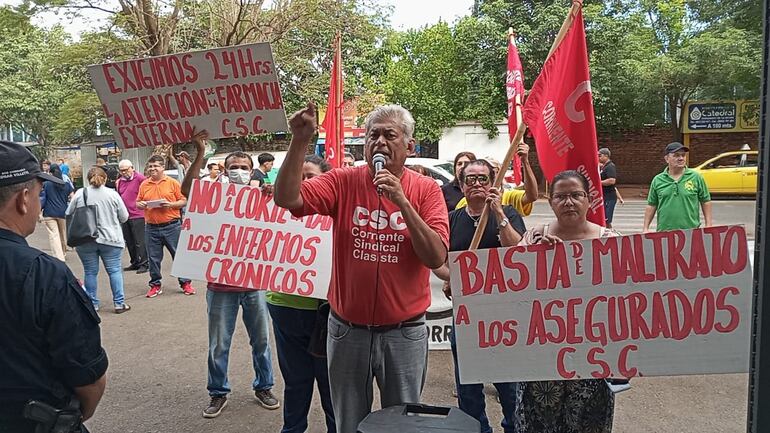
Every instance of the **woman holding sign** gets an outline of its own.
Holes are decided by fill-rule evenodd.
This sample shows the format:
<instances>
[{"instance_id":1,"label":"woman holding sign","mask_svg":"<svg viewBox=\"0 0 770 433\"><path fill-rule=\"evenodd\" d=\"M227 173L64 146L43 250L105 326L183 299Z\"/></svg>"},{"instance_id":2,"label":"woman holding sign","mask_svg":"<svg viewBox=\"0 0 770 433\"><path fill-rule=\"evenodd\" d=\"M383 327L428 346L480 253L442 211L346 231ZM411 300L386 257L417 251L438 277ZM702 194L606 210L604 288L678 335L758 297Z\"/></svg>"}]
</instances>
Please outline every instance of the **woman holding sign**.
<instances>
[{"instance_id":1,"label":"woman holding sign","mask_svg":"<svg viewBox=\"0 0 770 433\"><path fill-rule=\"evenodd\" d=\"M521 239L526 228L521 216L513 206L502 205L499 189L492 187L496 169L486 160L480 159L465 164L458 172L458 179L462 189L463 196L467 199L467 206L449 212L450 240L450 251L463 251L469 248L486 203L490 205L490 216L479 244L479 249L507 247L516 245ZM492 433L492 429L487 418L483 383L461 384L457 362L457 347L454 334L450 340L455 367L455 378L458 400L458 405L461 410L479 421L482 433ZM503 415L501 426L506 433L516 431L514 418L516 398L516 383L510 382L493 383L497 390ZM448 282L450 278L449 267L445 264L434 272L439 278Z\"/></svg>"},{"instance_id":2,"label":"woman holding sign","mask_svg":"<svg viewBox=\"0 0 770 433\"><path fill-rule=\"evenodd\" d=\"M614 408L614 395L603 378L584 380L519 382L517 394L516 417L517 431L524 433L580 433L584 432L603 433L611 433ZM550 197L550 204L557 221L535 227L526 232L519 246L541 243L552 244L564 241L574 241L618 235L614 231L590 222L586 218L589 206L588 192L589 188L587 179L576 171L569 170L557 174L552 181L552 193Z\"/></svg>"},{"instance_id":3,"label":"woman holding sign","mask_svg":"<svg viewBox=\"0 0 770 433\"><path fill-rule=\"evenodd\" d=\"M320 344L314 344L313 337L318 337L317 331L320 300L312 298L275 292L270 291L266 295L269 313L272 319L279 365L285 383L282 433L303 432L308 428L307 417L311 406L315 383L317 383L328 433L336 433L336 425L333 411L325 353L314 353L312 349L319 346L325 348L325 339ZM324 159L316 155L307 155L303 164L302 177L303 181L319 176L332 168Z\"/></svg>"}]
</instances>

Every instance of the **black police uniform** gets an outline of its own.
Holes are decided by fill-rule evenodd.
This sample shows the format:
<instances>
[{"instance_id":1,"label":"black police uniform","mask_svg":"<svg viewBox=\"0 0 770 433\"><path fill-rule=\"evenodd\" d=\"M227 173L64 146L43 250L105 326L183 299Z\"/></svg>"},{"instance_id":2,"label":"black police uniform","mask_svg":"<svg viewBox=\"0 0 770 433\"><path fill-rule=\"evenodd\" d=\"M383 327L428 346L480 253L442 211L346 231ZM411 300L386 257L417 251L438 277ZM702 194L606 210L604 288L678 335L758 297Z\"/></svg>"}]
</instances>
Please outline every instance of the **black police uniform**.
<instances>
[{"instance_id":1,"label":"black police uniform","mask_svg":"<svg viewBox=\"0 0 770 433\"><path fill-rule=\"evenodd\" d=\"M36 424L23 418L23 409L28 400L38 400L60 409L74 396L74 388L94 383L106 372L108 364L107 356L101 345L99 324L100 320L86 294L72 273L63 262L29 246L24 238L8 230L0 229L0 432L33 432Z\"/></svg>"}]
</instances>

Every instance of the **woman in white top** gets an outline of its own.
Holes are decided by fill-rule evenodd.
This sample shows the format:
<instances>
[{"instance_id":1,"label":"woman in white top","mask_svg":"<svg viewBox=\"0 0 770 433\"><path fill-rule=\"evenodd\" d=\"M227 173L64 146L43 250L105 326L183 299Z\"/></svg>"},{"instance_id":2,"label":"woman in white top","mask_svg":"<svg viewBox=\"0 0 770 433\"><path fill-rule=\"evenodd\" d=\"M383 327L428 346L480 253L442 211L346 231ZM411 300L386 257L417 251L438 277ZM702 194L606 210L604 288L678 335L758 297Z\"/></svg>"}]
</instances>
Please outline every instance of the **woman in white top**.
<instances>
[{"instance_id":1,"label":"woman in white top","mask_svg":"<svg viewBox=\"0 0 770 433\"><path fill-rule=\"evenodd\" d=\"M76 207L87 205L84 201L83 192L87 187L87 204L97 206L97 224L98 234L95 240L76 247L76 251L83 265L85 276L85 288L96 310L100 309L97 294L97 277L99 268L100 257L108 274L113 297L115 312L119 314L130 310L130 306L125 303L121 260L124 246L121 224L128 219L128 211L118 193L114 190L104 186L107 181L107 174L101 167L92 167L87 174L88 185L76 192L66 211L66 215L72 214Z\"/></svg>"}]
</instances>

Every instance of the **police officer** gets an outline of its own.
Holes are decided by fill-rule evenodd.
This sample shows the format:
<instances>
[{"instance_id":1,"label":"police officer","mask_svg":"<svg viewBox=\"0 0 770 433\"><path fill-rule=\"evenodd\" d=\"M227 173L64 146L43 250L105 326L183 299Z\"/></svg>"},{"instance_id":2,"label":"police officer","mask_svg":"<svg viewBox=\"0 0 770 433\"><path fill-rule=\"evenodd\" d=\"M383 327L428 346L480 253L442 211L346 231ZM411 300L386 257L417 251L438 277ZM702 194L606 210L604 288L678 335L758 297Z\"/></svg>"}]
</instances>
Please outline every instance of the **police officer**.
<instances>
[{"instance_id":1,"label":"police officer","mask_svg":"<svg viewBox=\"0 0 770 433\"><path fill-rule=\"evenodd\" d=\"M108 360L100 340L99 320L88 297L65 263L29 246L25 238L34 232L41 209L39 197L43 179L60 184L64 181L41 171L37 160L29 150L16 143L0 141L0 432L88 432L81 423L93 415L105 389Z\"/></svg>"}]
</instances>

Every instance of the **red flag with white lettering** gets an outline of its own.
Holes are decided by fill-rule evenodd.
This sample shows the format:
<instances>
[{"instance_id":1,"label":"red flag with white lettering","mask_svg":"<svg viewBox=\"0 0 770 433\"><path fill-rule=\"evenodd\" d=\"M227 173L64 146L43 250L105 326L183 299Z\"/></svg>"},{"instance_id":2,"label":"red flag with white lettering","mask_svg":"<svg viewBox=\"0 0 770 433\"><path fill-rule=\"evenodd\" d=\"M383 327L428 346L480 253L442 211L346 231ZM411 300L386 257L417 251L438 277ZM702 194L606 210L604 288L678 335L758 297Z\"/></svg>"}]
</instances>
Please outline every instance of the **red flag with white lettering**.
<instances>
[{"instance_id":1,"label":"red flag with white lettering","mask_svg":"<svg viewBox=\"0 0 770 433\"><path fill-rule=\"evenodd\" d=\"M333 62L330 87L326 111L322 125L326 133L325 141L326 159L333 168L338 168L342 166L342 161L344 154L343 150L344 130L344 122L342 112L344 102L342 96L342 90L343 84L340 38L339 34L335 41L335 53Z\"/></svg>"},{"instance_id":2,"label":"red flag with white lettering","mask_svg":"<svg viewBox=\"0 0 770 433\"><path fill-rule=\"evenodd\" d=\"M529 94L523 110L524 119L535 138L538 158L545 177L549 181L557 174L565 170L577 170L589 180L589 204L588 219L596 224L605 225L602 191L598 166L597 139L591 91L590 78L582 9L578 9L575 17L563 40L545 63Z\"/></svg>"},{"instance_id":3,"label":"red flag with white lettering","mask_svg":"<svg viewBox=\"0 0 770 433\"><path fill-rule=\"evenodd\" d=\"M506 82L506 88L509 141L512 141L517 131L518 125L521 120L521 108L524 98L523 70L513 35L510 35L508 39L508 52ZM513 163L514 183L519 184L522 182L522 178L521 161L517 153L513 155Z\"/></svg>"}]
</instances>

